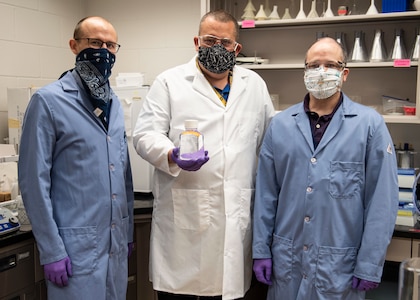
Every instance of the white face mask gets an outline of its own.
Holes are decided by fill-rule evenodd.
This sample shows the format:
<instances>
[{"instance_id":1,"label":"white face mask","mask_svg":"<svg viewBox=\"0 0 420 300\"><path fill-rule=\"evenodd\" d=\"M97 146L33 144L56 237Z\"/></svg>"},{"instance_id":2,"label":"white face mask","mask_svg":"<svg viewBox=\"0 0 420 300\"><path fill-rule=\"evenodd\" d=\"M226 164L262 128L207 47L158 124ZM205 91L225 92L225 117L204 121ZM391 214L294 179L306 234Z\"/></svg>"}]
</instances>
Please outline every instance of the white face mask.
<instances>
[{"instance_id":1,"label":"white face mask","mask_svg":"<svg viewBox=\"0 0 420 300\"><path fill-rule=\"evenodd\" d=\"M330 97L334 94L341 89L343 71L331 68L327 68L326 71L323 66L315 69L311 69L305 70L304 75L304 81L307 91L311 94L317 99L325 99Z\"/></svg>"}]
</instances>

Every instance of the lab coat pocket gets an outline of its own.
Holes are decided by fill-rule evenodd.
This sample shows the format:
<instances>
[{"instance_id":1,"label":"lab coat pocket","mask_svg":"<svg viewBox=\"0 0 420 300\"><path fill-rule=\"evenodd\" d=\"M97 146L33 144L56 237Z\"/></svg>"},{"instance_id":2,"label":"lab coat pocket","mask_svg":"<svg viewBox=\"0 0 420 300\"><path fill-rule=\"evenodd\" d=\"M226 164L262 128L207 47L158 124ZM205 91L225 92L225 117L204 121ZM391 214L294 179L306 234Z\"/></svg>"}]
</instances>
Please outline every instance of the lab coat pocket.
<instances>
[{"instance_id":1,"label":"lab coat pocket","mask_svg":"<svg viewBox=\"0 0 420 300\"><path fill-rule=\"evenodd\" d=\"M176 226L182 229L197 231L202 231L208 228L210 223L210 215L209 194L208 190L177 189L176 189L172 189L174 216L174 222Z\"/></svg>"},{"instance_id":2,"label":"lab coat pocket","mask_svg":"<svg viewBox=\"0 0 420 300\"><path fill-rule=\"evenodd\" d=\"M293 263L293 259L292 252L293 244L292 240L287 239L273 234L272 256L273 256L272 263L273 261L273 275L275 279L285 282L291 281L291 276Z\"/></svg>"},{"instance_id":3,"label":"lab coat pocket","mask_svg":"<svg viewBox=\"0 0 420 300\"><path fill-rule=\"evenodd\" d=\"M326 247L320 247L318 251L318 256L316 276L316 288L322 293L341 293L350 288L357 255L357 248L351 247L346 248Z\"/></svg>"},{"instance_id":4,"label":"lab coat pocket","mask_svg":"<svg viewBox=\"0 0 420 300\"><path fill-rule=\"evenodd\" d=\"M59 233L63 240L67 252L71 260L73 274L74 276L91 274L95 269L97 262L97 231L96 227L91 226L89 227L71 227L59 228Z\"/></svg>"},{"instance_id":5,"label":"lab coat pocket","mask_svg":"<svg viewBox=\"0 0 420 300\"><path fill-rule=\"evenodd\" d=\"M344 162L332 161L330 164L330 171L329 192L332 197L337 198L348 198L356 196L360 192L362 184L363 168L363 164L358 162Z\"/></svg>"}]
</instances>

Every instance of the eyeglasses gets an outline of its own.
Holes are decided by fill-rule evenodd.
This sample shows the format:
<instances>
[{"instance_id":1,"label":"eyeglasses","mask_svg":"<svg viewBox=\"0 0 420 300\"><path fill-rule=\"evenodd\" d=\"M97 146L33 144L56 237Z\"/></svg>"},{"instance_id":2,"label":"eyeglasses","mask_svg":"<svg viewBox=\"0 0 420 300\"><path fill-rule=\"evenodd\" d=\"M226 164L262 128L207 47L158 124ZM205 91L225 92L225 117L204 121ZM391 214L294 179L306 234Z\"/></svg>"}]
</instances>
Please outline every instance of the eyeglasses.
<instances>
[{"instance_id":1,"label":"eyeglasses","mask_svg":"<svg viewBox=\"0 0 420 300\"><path fill-rule=\"evenodd\" d=\"M321 63L316 61L314 62L305 63L305 69L317 69L323 66L323 68L340 70L345 68L346 67L346 63L339 61L333 62L335 61L328 61L324 63Z\"/></svg>"},{"instance_id":2,"label":"eyeglasses","mask_svg":"<svg viewBox=\"0 0 420 300\"><path fill-rule=\"evenodd\" d=\"M76 41L85 39L87 40L90 47L95 49L99 49L102 48L103 44L106 44L106 48L111 52L116 54L121 46L121 45L114 42L105 42L99 39L91 38L77 38Z\"/></svg>"},{"instance_id":3,"label":"eyeglasses","mask_svg":"<svg viewBox=\"0 0 420 300\"><path fill-rule=\"evenodd\" d=\"M213 46L218 42L228 50L234 50L236 47L238 43L235 41L231 39L227 38L221 38L211 35L202 35L204 36L199 36L204 46L208 47L212 47Z\"/></svg>"}]
</instances>

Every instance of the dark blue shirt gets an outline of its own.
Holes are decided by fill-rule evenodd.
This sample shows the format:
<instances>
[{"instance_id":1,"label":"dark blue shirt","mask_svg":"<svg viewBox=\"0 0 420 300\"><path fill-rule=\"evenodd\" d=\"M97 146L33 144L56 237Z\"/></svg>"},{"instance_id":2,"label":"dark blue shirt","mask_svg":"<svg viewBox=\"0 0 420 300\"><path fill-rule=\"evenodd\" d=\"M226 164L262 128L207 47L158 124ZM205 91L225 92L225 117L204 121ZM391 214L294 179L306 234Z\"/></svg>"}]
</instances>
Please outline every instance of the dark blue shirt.
<instances>
[{"instance_id":1,"label":"dark blue shirt","mask_svg":"<svg viewBox=\"0 0 420 300\"><path fill-rule=\"evenodd\" d=\"M310 111L309 106L309 94L306 95L304 99L304 109L309 119L313 139L314 147L315 148L317 147L329 124L334 115L338 108L341 104L343 100L343 96L340 92L340 99L333 111L333 112L327 115L320 116L315 112ZM321 98L315 101L323 101Z\"/></svg>"}]
</instances>

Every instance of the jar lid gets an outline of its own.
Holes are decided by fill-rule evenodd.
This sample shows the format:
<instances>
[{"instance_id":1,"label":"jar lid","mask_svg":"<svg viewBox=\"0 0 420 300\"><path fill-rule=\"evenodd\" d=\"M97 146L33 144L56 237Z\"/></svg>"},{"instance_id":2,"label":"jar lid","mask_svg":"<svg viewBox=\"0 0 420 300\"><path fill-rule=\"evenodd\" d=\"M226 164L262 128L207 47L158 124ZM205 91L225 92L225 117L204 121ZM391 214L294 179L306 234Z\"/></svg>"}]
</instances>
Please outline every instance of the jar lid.
<instances>
[{"instance_id":1,"label":"jar lid","mask_svg":"<svg viewBox=\"0 0 420 300\"><path fill-rule=\"evenodd\" d=\"M198 121L196 120L191 119L189 120L185 120L184 123L184 127L187 128L198 128Z\"/></svg>"}]
</instances>

